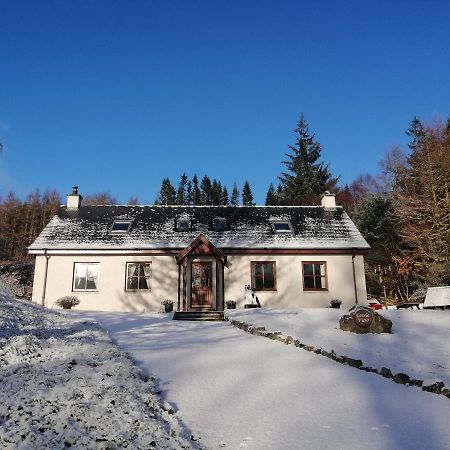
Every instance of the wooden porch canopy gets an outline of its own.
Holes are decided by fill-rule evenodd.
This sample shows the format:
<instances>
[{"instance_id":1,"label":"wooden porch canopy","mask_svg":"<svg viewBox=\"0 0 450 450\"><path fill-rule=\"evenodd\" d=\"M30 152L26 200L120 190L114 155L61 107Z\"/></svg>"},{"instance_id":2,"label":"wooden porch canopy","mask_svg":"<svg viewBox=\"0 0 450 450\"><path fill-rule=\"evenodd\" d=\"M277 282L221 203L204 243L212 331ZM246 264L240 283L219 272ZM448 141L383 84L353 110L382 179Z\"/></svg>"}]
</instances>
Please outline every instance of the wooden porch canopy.
<instances>
[{"instance_id":1,"label":"wooden porch canopy","mask_svg":"<svg viewBox=\"0 0 450 450\"><path fill-rule=\"evenodd\" d=\"M195 240L176 256L177 263L180 265L186 257L192 255L215 256L222 264L226 264L226 257L217 247L213 245L205 235L199 234Z\"/></svg>"}]
</instances>

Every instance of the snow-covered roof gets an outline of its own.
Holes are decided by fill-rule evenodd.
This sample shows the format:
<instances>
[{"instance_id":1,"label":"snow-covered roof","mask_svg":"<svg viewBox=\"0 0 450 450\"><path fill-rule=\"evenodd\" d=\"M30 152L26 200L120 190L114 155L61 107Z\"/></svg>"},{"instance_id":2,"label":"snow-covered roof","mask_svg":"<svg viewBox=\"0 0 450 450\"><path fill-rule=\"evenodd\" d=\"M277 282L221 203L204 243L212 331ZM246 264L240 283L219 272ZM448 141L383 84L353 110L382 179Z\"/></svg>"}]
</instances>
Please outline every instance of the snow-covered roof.
<instances>
[{"instance_id":1,"label":"snow-covered roof","mask_svg":"<svg viewBox=\"0 0 450 450\"><path fill-rule=\"evenodd\" d=\"M61 208L29 248L30 250L53 249L121 250L136 249L182 249L189 245L199 234L204 234L217 248L242 249L369 249L369 246L342 207L328 208L311 206L291 207L159 206L83 206L78 209ZM293 229L292 234L275 234L270 223L273 217L289 219ZM113 221L125 218L133 220L128 233L111 233ZM191 222L189 231L177 231L177 221L189 218ZM214 220L218 217L225 219L225 231L214 231Z\"/></svg>"}]
</instances>

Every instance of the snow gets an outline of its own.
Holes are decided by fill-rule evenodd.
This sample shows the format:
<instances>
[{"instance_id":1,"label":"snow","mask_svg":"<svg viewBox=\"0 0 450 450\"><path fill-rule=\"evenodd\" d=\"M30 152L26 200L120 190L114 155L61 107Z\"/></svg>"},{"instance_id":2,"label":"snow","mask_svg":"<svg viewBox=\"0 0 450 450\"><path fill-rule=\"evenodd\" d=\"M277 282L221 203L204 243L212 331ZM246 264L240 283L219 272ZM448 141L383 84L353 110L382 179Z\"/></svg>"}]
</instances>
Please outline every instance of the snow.
<instances>
[{"instance_id":1,"label":"snow","mask_svg":"<svg viewBox=\"0 0 450 450\"><path fill-rule=\"evenodd\" d=\"M307 345L312 345L330 352L334 350L336 354L362 360L364 366L380 369L384 367L390 368L393 373L406 373L412 378L424 380L429 384L442 380L446 386L450 388L450 312L444 311L416 310L380 310L381 314L393 322L393 334L369 334L359 335L348 332L344 332L339 329L339 318L347 311L340 309L318 309L280 310L268 309L228 311L231 318L258 326L265 326L268 331L280 331L284 335L289 335Z\"/></svg>"},{"instance_id":2,"label":"snow","mask_svg":"<svg viewBox=\"0 0 450 450\"><path fill-rule=\"evenodd\" d=\"M132 355L141 368L157 377L165 401L169 403L205 448L256 449L409 449L449 449L450 435L450 399L392 382L377 375L341 365L322 356L258 336L251 335L224 323L181 322L171 320L171 315L69 311L70 315L98 321L121 347ZM360 357L366 359L366 336L358 336L363 344L342 337L343 333L334 333L335 319L343 311L314 309L307 312L245 311L236 310L231 316L284 331L295 326L298 334L312 345L319 346L324 339L347 350L357 350ZM426 338L428 349L435 342L438 348L435 356L434 347L425 365L430 366L433 360L445 366L449 360L440 339L448 338L448 328L438 316L428 315L429 323L418 316L402 311L402 317L408 318L402 326L399 319L394 322L394 341L370 341L379 348L388 347L378 357L378 363L385 357L400 358L399 367L413 366L420 355L410 351L403 356L402 351L408 344L398 347L401 336L410 338L409 346ZM337 316L326 317L329 312Z\"/></svg>"},{"instance_id":3,"label":"snow","mask_svg":"<svg viewBox=\"0 0 450 450\"><path fill-rule=\"evenodd\" d=\"M135 449L148 449L199 448L194 442L190 441L190 432L159 398L155 393L157 388L153 379L145 377L129 357L120 348L113 344L107 334L96 324L73 319L30 303L15 300L0 292L0 449L68 448L113 449L126 446Z\"/></svg>"}]
</instances>

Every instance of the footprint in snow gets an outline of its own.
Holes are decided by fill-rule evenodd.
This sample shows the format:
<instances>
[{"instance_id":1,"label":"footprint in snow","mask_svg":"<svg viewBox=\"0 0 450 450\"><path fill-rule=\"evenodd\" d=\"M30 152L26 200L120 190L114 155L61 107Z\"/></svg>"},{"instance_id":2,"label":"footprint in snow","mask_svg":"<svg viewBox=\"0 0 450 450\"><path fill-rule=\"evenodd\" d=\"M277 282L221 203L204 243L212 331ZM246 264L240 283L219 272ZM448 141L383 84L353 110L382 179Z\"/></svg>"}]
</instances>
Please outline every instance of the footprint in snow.
<instances>
[{"instance_id":1,"label":"footprint in snow","mask_svg":"<svg viewBox=\"0 0 450 450\"><path fill-rule=\"evenodd\" d=\"M370 430L374 432L378 432L380 429L377 427L371 427Z\"/></svg>"}]
</instances>

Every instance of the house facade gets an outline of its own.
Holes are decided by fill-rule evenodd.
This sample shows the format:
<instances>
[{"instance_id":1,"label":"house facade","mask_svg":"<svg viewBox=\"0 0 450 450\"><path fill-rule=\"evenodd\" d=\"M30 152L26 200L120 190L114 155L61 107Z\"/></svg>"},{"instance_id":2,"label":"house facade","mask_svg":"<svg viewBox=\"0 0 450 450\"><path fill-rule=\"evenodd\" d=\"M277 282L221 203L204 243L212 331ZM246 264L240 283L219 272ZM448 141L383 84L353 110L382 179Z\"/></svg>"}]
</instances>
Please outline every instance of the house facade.
<instances>
[{"instance_id":1,"label":"house facade","mask_svg":"<svg viewBox=\"0 0 450 450\"><path fill-rule=\"evenodd\" d=\"M178 311L212 310L223 311L227 300L236 300L238 309L248 302L249 285L263 307L276 308L329 307L331 299L340 299L346 308L366 299L364 256L369 250L368 245L342 207L336 206L333 194L325 194L321 206L301 207L173 206L84 206L76 188L67 198L67 205L61 208L30 247L28 251L36 257L33 291L33 301L52 308L62 296L75 295L81 300L78 308L87 310L151 312L161 310L161 300L172 299Z\"/></svg>"}]
</instances>

